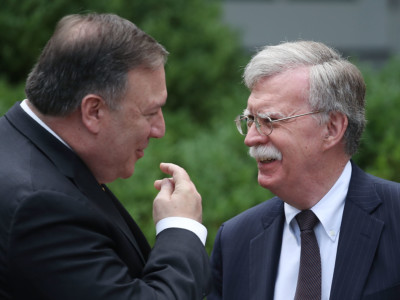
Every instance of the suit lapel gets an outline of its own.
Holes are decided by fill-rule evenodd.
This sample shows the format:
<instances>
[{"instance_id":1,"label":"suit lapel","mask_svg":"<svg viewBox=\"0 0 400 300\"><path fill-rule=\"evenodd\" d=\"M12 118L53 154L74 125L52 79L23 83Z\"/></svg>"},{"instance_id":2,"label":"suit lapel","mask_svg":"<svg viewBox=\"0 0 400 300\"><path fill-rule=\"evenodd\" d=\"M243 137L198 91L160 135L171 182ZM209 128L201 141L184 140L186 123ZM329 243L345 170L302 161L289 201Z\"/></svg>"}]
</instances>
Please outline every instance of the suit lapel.
<instances>
[{"instance_id":1,"label":"suit lapel","mask_svg":"<svg viewBox=\"0 0 400 300\"><path fill-rule=\"evenodd\" d=\"M367 279L368 273L371 267L373 260L384 224L384 222L370 215L381 203L373 185L366 174L352 163L352 176L346 201L342 221L341 228L331 292L330 300L349 299L357 299L361 298L362 291Z\"/></svg>"},{"instance_id":2,"label":"suit lapel","mask_svg":"<svg viewBox=\"0 0 400 300\"><path fill-rule=\"evenodd\" d=\"M77 155L73 151L67 147L24 112L17 102L7 113L5 116L14 127L19 131L28 139L32 141L44 155L48 157L59 170L62 173L72 181L77 187L101 212L107 218L119 228L134 247L143 263L144 264L150 248L142 233L131 217L127 217L128 213L122 213L119 206L123 207L107 188L104 192L90 171ZM140 247L136 238L136 235L141 244ZM141 249L145 251L143 254Z\"/></svg>"},{"instance_id":3,"label":"suit lapel","mask_svg":"<svg viewBox=\"0 0 400 300\"><path fill-rule=\"evenodd\" d=\"M142 232L133 220L115 197L107 187L99 185L91 173L83 163L75 168L76 172L72 179L81 192L86 195L88 199L92 199L92 201L108 219L118 227L134 247L144 265L150 251L150 247Z\"/></svg>"},{"instance_id":4,"label":"suit lapel","mask_svg":"<svg viewBox=\"0 0 400 300\"><path fill-rule=\"evenodd\" d=\"M150 253L151 249L149 244L143 233L140 229L139 227L127 211L120 202L109 189L105 186L104 187L106 193L107 193L114 203L117 209L125 221L124 225L125 224L128 225L130 232L134 233L135 239L131 242L136 242L140 249L139 254L143 254L144 260L144 262L147 261L149 253ZM129 236L126 236L129 238L130 234Z\"/></svg>"},{"instance_id":5,"label":"suit lapel","mask_svg":"<svg viewBox=\"0 0 400 300\"><path fill-rule=\"evenodd\" d=\"M263 223L264 231L250 241L250 286L251 300L266 299L273 299L275 283L281 247L282 235L284 221L283 202L278 201L263 219Z\"/></svg>"}]
</instances>

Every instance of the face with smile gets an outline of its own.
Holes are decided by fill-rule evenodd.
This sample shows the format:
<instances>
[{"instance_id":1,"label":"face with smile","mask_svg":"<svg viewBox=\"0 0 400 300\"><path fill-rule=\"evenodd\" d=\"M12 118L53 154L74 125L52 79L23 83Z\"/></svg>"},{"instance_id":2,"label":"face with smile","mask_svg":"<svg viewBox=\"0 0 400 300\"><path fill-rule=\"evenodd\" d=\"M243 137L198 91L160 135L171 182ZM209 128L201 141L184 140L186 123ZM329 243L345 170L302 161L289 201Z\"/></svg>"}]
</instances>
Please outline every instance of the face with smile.
<instances>
[{"instance_id":1,"label":"face with smile","mask_svg":"<svg viewBox=\"0 0 400 300\"><path fill-rule=\"evenodd\" d=\"M254 124L250 127L245 139L245 143L250 149L250 154L257 160L259 184L282 198L289 191L295 195L305 187L314 185L317 177L318 161L322 158L323 128L312 114L273 123L273 132L267 136L259 133ZM255 116L268 116L273 120L305 113L312 111L307 101L309 86L309 68L297 68L267 78L263 78L254 86L249 97L246 113Z\"/></svg>"},{"instance_id":2,"label":"face with smile","mask_svg":"<svg viewBox=\"0 0 400 300\"><path fill-rule=\"evenodd\" d=\"M127 89L119 108L115 110L109 110L108 122L103 135L106 140L102 146L105 157L104 168L108 174L107 182L112 181L119 177L124 178L128 178L133 174L136 161L144 156L144 151L149 142L150 138L160 138L164 136L165 132L165 124L163 116L162 109L166 101L167 95L165 80L165 74L163 66L155 70L140 68L128 72Z\"/></svg>"}]
</instances>

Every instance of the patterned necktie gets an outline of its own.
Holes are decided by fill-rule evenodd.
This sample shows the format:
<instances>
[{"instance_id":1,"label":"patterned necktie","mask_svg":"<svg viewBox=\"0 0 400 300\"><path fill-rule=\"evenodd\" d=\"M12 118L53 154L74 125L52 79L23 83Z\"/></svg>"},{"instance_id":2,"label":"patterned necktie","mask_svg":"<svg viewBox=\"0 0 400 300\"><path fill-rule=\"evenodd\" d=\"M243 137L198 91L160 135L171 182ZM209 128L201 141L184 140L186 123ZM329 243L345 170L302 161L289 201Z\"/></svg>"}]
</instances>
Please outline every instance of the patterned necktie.
<instances>
[{"instance_id":1,"label":"patterned necktie","mask_svg":"<svg viewBox=\"0 0 400 300\"><path fill-rule=\"evenodd\" d=\"M295 297L295 300L321 300L321 261L319 247L313 228L319 221L318 217L310 210L306 210L299 213L296 217L296 219L299 225L301 233L301 250L299 274L298 279Z\"/></svg>"}]
</instances>

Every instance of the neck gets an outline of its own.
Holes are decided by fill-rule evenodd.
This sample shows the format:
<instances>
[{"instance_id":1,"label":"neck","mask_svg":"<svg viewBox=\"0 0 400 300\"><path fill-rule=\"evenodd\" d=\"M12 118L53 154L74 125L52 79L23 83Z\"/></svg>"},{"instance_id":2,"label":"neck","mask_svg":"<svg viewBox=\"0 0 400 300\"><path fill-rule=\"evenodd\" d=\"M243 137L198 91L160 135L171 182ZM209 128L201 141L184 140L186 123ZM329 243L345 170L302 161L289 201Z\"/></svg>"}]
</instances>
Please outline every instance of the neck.
<instances>
[{"instance_id":1,"label":"neck","mask_svg":"<svg viewBox=\"0 0 400 300\"><path fill-rule=\"evenodd\" d=\"M329 191L340 177L349 159L350 158L342 156L342 159L332 160L333 163L317 163L315 170L304 177L301 182L289 183L278 191L271 191L288 204L300 210L310 209L318 203ZM307 184L302 184L304 182Z\"/></svg>"},{"instance_id":2,"label":"neck","mask_svg":"<svg viewBox=\"0 0 400 300\"><path fill-rule=\"evenodd\" d=\"M42 114L33 104L27 101L28 106L37 117L48 127L81 158L98 181L100 183L105 183L110 182L116 178L112 177L112 180L104 176L102 164L97 163L104 161L102 157L97 155L102 152L100 152L96 143L96 135L90 132L83 124L80 111L78 110L66 116L51 116Z\"/></svg>"},{"instance_id":3,"label":"neck","mask_svg":"<svg viewBox=\"0 0 400 300\"><path fill-rule=\"evenodd\" d=\"M73 148L75 148L71 146L74 144L71 138L71 133L73 133L75 129L76 125L77 112L72 113L67 116L55 116L47 115L42 113L28 100L25 101L31 111L52 131L60 138Z\"/></svg>"}]
</instances>

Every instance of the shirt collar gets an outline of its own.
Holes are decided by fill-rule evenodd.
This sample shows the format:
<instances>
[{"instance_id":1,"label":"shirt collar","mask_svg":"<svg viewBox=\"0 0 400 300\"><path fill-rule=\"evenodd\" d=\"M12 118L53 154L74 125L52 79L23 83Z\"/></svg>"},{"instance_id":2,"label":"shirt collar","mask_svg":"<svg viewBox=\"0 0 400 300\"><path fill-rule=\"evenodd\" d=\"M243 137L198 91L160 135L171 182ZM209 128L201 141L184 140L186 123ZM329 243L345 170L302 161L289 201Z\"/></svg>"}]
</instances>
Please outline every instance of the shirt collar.
<instances>
[{"instance_id":1,"label":"shirt collar","mask_svg":"<svg viewBox=\"0 0 400 300\"><path fill-rule=\"evenodd\" d=\"M314 206L311 209L319 219L322 226L328 237L333 241L336 239L339 233L344 207L345 199L347 194L351 176L352 169L350 161L348 161L341 175L333 186L323 198ZM285 216L287 224L293 233L299 231L297 223L293 219L301 211L286 203L284 205Z\"/></svg>"},{"instance_id":2,"label":"shirt collar","mask_svg":"<svg viewBox=\"0 0 400 300\"><path fill-rule=\"evenodd\" d=\"M59 140L66 146L70 148L71 148L70 146L49 127L31 110L27 103L27 99L26 99L22 101L20 105L23 110L33 119L40 125L49 132L55 137Z\"/></svg>"}]
</instances>

